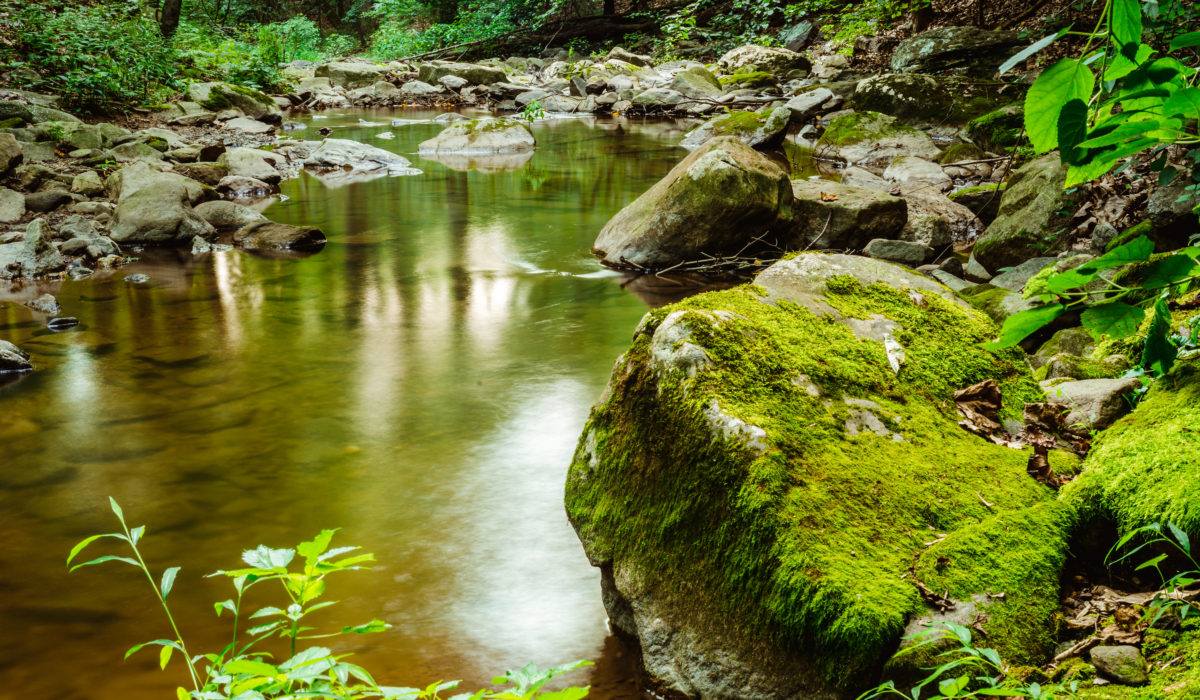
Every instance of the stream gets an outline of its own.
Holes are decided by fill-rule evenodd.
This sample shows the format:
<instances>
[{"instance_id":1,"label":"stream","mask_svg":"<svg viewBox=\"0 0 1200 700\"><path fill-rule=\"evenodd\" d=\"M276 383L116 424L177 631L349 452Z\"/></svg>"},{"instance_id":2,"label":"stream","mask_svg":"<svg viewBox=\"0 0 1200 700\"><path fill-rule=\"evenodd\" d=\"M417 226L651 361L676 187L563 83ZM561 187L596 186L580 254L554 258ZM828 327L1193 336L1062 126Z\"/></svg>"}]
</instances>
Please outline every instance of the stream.
<instances>
[{"instance_id":1,"label":"stream","mask_svg":"<svg viewBox=\"0 0 1200 700\"><path fill-rule=\"evenodd\" d=\"M684 124L565 118L534 124L538 151L512 171L463 170L415 156L417 145L444 127L428 122L437 112L357 111L307 117L300 138L317 139L317 127L403 154L425 173L329 187L307 174L282 184L285 198L264 211L273 221L321 227L330 243L311 258L277 259L230 251L195 257L185 252L147 249L134 264L84 281L36 283L1 295L0 334L30 353L38 371L0 389L0 687L28 699L145 700L171 698L187 674L177 661L161 673L153 650L121 661L131 645L171 634L144 578L133 567L111 564L68 573L63 563L72 545L88 535L117 528L106 498L119 500L131 525L147 526L142 550L154 571L183 566L169 600L192 653L215 651L228 642L228 616L217 619L211 603L232 596L230 582L202 574L237 567L242 549L292 546L326 528L339 528L333 545L360 545L380 562L371 570L330 576L326 598L340 603L312 617L321 632L379 617L393 626L387 632L335 642L385 685L415 686L458 678L471 691L510 667L585 659L596 662L567 680L593 686L593 699L637 698L633 661L608 632L598 582L563 512L564 476L587 414L647 306L670 300L672 287L629 289L588 254L593 239L609 217L660 179L686 153L677 146ZM80 326L57 334L20 301L50 292ZM88 553L123 553L98 542ZM150 276L142 285L123 279L138 273ZM279 604L263 595L247 605Z\"/></svg>"}]
</instances>

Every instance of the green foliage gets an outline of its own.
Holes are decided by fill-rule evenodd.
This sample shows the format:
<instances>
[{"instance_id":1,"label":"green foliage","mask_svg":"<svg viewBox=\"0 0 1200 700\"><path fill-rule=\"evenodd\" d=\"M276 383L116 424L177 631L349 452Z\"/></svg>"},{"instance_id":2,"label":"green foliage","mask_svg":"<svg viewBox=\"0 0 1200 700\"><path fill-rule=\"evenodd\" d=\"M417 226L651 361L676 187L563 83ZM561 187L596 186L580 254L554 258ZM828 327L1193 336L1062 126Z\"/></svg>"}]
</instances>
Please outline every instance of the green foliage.
<instances>
[{"instance_id":1,"label":"green foliage","mask_svg":"<svg viewBox=\"0 0 1200 700\"><path fill-rule=\"evenodd\" d=\"M859 700L871 700L895 695L913 700L937 700L954 698L973 699L988 697L1029 698L1033 700L1051 700L1076 697L1077 684L1073 682L1066 687L1056 685L1043 687L1036 683L1025 684L1009 677L1008 669L999 654L995 649L974 647L970 628L944 621L908 638L912 645L900 650L897 657L933 646L951 646L936 657L947 659L936 667L909 692L902 692L893 681L889 681L859 696Z\"/></svg>"},{"instance_id":2,"label":"green foliage","mask_svg":"<svg viewBox=\"0 0 1200 700\"><path fill-rule=\"evenodd\" d=\"M92 535L74 546L66 559L70 570L111 562L133 566L144 573L170 625L174 638L154 640L133 646L125 654L125 659L146 647L159 647L159 665L164 670L178 650L190 676L192 689L177 688L178 700L264 700L270 698L320 697L354 700L374 697L401 700L440 700L442 692L454 689L458 682L435 683L423 688L380 686L364 668L344 661L348 654L337 654L322 645L298 649L298 642L339 636L379 633L391 627L379 619L321 634L303 622L310 614L337 604L333 601L320 601L326 592L326 579L330 574L358 570L375 560L371 553L356 553L358 547L330 547L335 530L326 530L294 548L275 549L262 545L241 555L245 567L209 574L230 579L236 595L213 605L218 618L228 611L232 618L232 640L217 653L191 655L166 602L181 568L169 567L156 580L137 547L145 532L145 526L128 527L121 507L110 497L110 506L121 526L121 532ZM493 683L512 687L455 695L453 700L578 700L588 695L588 688L570 687L560 691L540 692L552 678L587 664L581 661L541 670L532 664L494 679ZM276 581L284 594L280 607L268 605L249 612L243 609L244 596L251 588ZM106 555L70 566L88 546L101 539L114 539L127 544L134 556ZM260 647L273 638L283 640L289 650L286 660L278 664L269 663L273 656Z\"/></svg>"},{"instance_id":3,"label":"green foliage","mask_svg":"<svg viewBox=\"0 0 1200 700\"><path fill-rule=\"evenodd\" d=\"M1200 603L1182 591L1200 582L1200 563L1193 554L1188 534L1172 521L1151 524L1129 531L1113 546L1106 557L1106 564L1112 566L1128 560L1143 550L1161 551L1166 550L1137 565L1134 570L1155 569L1161 583L1161 588L1149 602L1147 614L1152 626L1167 614L1182 620L1197 616L1200 611ZM1168 577L1163 568L1172 554L1184 561L1183 570Z\"/></svg>"},{"instance_id":4,"label":"green foliage","mask_svg":"<svg viewBox=\"0 0 1200 700\"><path fill-rule=\"evenodd\" d=\"M534 100L527 105L522 111L518 117L530 122L545 118L545 111L540 102Z\"/></svg>"},{"instance_id":5,"label":"green foliage","mask_svg":"<svg viewBox=\"0 0 1200 700\"><path fill-rule=\"evenodd\" d=\"M177 87L177 56L171 45L162 38L156 24L135 14L130 15L124 6L114 5L67 7L58 12L35 6L19 11L14 18L15 59L7 62L9 68L31 68L35 72L17 71L14 76L20 86L61 95L66 106L88 112L108 111L117 106L164 101L167 88Z\"/></svg>"},{"instance_id":6,"label":"green foliage","mask_svg":"<svg viewBox=\"0 0 1200 700\"><path fill-rule=\"evenodd\" d=\"M830 39L845 53L851 53L857 37L877 33L884 24L895 21L905 14L931 5L929 0L865 0L849 3L842 0L803 0L788 5L785 10L788 18L797 20L804 18L835 28Z\"/></svg>"}]
</instances>

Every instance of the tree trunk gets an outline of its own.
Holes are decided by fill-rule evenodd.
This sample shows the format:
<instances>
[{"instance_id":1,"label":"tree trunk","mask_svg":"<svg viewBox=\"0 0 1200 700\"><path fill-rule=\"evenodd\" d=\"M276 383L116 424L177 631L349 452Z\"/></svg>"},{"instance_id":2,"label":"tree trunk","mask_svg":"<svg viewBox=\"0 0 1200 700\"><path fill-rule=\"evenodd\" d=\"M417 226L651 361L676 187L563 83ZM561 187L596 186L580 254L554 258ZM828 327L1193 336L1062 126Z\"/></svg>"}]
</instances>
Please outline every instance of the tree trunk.
<instances>
[{"instance_id":1,"label":"tree trunk","mask_svg":"<svg viewBox=\"0 0 1200 700\"><path fill-rule=\"evenodd\" d=\"M160 31L164 37L169 38L174 34L179 24L180 18L182 0L163 0L160 18Z\"/></svg>"}]
</instances>

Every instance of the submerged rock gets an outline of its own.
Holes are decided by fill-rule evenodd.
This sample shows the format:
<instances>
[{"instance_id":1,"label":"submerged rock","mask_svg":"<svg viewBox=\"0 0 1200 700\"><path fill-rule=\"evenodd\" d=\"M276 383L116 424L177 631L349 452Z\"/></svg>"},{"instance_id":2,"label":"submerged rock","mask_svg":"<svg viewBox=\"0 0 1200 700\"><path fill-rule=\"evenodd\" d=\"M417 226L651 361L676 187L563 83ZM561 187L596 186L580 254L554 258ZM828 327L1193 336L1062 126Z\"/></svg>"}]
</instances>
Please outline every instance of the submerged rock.
<instances>
[{"instance_id":1,"label":"submerged rock","mask_svg":"<svg viewBox=\"0 0 1200 700\"><path fill-rule=\"evenodd\" d=\"M323 248L326 242L325 234L315 227L297 226L276 223L264 220L243 227L234 233L233 238L234 243L242 248L256 250L286 250L306 252L314 252Z\"/></svg>"},{"instance_id":2,"label":"submerged rock","mask_svg":"<svg viewBox=\"0 0 1200 700\"><path fill-rule=\"evenodd\" d=\"M420 170L411 167L411 162L402 156L383 149L347 139L331 139L327 138L315 146L303 161L306 167L322 169L339 169L343 171L381 171L386 174L403 175L421 174Z\"/></svg>"},{"instance_id":3,"label":"submerged rock","mask_svg":"<svg viewBox=\"0 0 1200 700\"><path fill-rule=\"evenodd\" d=\"M754 238L770 230L783 230L791 219L792 188L782 168L740 141L730 137L718 137L703 145L677 165L657 184L615 215L604 227L593 245L592 252L606 265L618 268L664 268L682 261L697 260L703 255L733 254L753 243Z\"/></svg>"},{"instance_id":4,"label":"submerged rock","mask_svg":"<svg viewBox=\"0 0 1200 700\"><path fill-rule=\"evenodd\" d=\"M194 208L195 213L217 229L235 229L267 220L265 216L255 209L231 201L209 201L201 204Z\"/></svg>"},{"instance_id":5,"label":"submerged rock","mask_svg":"<svg viewBox=\"0 0 1200 700\"><path fill-rule=\"evenodd\" d=\"M985 592L1006 591L1006 597L988 606L989 645L1023 660L1039 653L1058 608L1058 576L1066 551L1063 516L1052 501L1053 492L1025 475L1027 453L991 444L960 428L952 399L955 390L992 378L1003 387L1002 417L1017 418L1024 403L1041 397L1018 349L992 354L979 346L997 327L936 283L889 263L844 255L803 254L769 267L751 286L701 295L647 314L586 424L568 475L565 505L592 564L600 568L605 604L614 627L637 638L648 675L667 690L692 698L853 698L897 644L909 620L926 612L909 567L933 588L962 601ZM946 539L931 548L931 532L946 533Z\"/></svg>"}]
</instances>

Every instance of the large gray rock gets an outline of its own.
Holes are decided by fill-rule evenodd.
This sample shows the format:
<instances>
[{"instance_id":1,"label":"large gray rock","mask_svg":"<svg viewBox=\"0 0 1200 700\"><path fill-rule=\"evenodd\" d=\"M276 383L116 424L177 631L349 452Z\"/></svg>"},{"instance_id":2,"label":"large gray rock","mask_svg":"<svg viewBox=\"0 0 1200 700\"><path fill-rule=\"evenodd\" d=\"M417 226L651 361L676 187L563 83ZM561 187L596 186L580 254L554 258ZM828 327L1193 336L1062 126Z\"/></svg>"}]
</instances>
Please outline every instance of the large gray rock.
<instances>
[{"instance_id":1,"label":"large gray rock","mask_svg":"<svg viewBox=\"0 0 1200 700\"><path fill-rule=\"evenodd\" d=\"M387 72L387 68L368 63L348 62L331 62L315 67L314 76L320 78L327 78L334 85L350 89L370 86L377 82Z\"/></svg>"},{"instance_id":2,"label":"large gray rock","mask_svg":"<svg viewBox=\"0 0 1200 700\"><path fill-rule=\"evenodd\" d=\"M1187 245L1190 236L1200 231L1200 216L1194 210L1200 203L1200 196L1188 193L1185 188L1189 183L1180 175L1171 186L1154 188L1150 193L1147 203L1147 212L1153 228L1152 236L1158 250L1170 250Z\"/></svg>"},{"instance_id":3,"label":"large gray rock","mask_svg":"<svg viewBox=\"0 0 1200 700\"><path fill-rule=\"evenodd\" d=\"M788 100L785 106L790 110L793 123L802 123L818 115L822 110L823 106L835 98L834 93L827 88L821 87L803 93Z\"/></svg>"},{"instance_id":4,"label":"large gray rock","mask_svg":"<svg viewBox=\"0 0 1200 700\"><path fill-rule=\"evenodd\" d=\"M250 118L265 122L278 123L282 118L282 114L275 102L269 95L253 89L221 82L209 82L189 85L187 93L188 100L200 104L205 110L217 113L230 109L239 110Z\"/></svg>"},{"instance_id":5,"label":"large gray rock","mask_svg":"<svg viewBox=\"0 0 1200 700\"><path fill-rule=\"evenodd\" d=\"M0 374L7 373L18 373L31 371L34 368L30 362L30 356L21 350L15 345L9 341L0 339Z\"/></svg>"},{"instance_id":6,"label":"large gray rock","mask_svg":"<svg viewBox=\"0 0 1200 700\"><path fill-rule=\"evenodd\" d=\"M635 95L631 101L633 105L647 111L670 111L674 108L684 103L690 103L689 99L677 91L666 88L650 88Z\"/></svg>"},{"instance_id":7,"label":"large gray rock","mask_svg":"<svg viewBox=\"0 0 1200 700\"><path fill-rule=\"evenodd\" d=\"M784 106L765 114L754 112L734 112L717 116L686 134L680 145L685 148L694 149L719 136L731 136L754 148L769 149L779 145L783 140L792 116L791 111Z\"/></svg>"},{"instance_id":8,"label":"large gray rock","mask_svg":"<svg viewBox=\"0 0 1200 700\"><path fill-rule=\"evenodd\" d=\"M51 212L66 204L74 201L73 196L64 189L49 189L25 195L25 208L29 211L44 213Z\"/></svg>"},{"instance_id":9,"label":"large gray rock","mask_svg":"<svg viewBox=\"0 0 1200 700\"><path fill-rule=\"evenodd\" d=\"M873 239L898 239L908 219L907 201L884 192L819 180L797 180L792 182L793 202L793 247L854 250L860 249Z\"/></svg>"},{"instance_id":10,"label":"large gray rock","mask_svg":"<svg viewBox=\"0 0 1200 700\"><path fill-rule=\"evenodd\" d=\"M913 156L935 161L940 152L930 136L924 132L902 124L895 117L873 112L857 112L836 117L831 122L818 141L816 151L821 156L845 161L848 165L858 165L877 174L881 173L899 156Z\"/></svg>"},{"instance_id":11,"label":"large gray rock","mask_svg":"<svg viewBox=\"0 0 1200 700\"><path fill-rule=\"evenodd\" d=\"M0 188L0 223L13 223L20 220L24 216L25 210L25 198L21 193L5 188Z\"/></svg>"},{"instance_id":12,"label":"large gray rock","mask_svg":"<svg viewBox=\"0 0 1200 700\"><path fill-rule=\"evenodd\" d=\"M698 259L704 254L717 255L735 253L750 244L755 237L772 230L784 230L791 219L792 190L786 172L778 165L740 141L730 137L718 137L700 147L676 166L657 184L615 215L604 227L593 245L592 251L605 264L616 268L660 269L685 261Z\"/></svg>"},{"instance_id":13,"label":"large gray rock","mask_svg":"<svg viewBox=\"0 0 1200 700\"><path fill-rule=\"evenodd\" d=\"M229 201L217 200L202 203L194 208L194 213L217 229L238 229L251 224L267 221L266 217L258 211L249 207Z\"/></svg>"},{"instance_id":14,"label":"large gray rock","mask_svg":"<svg viewBox=\"0 0 1200 700\"><path fill-rule=\"evenodd\" d=\"M420 96L438 94L445 92L443 88L418 80L411 80L404 83L399 89L398 94Z\"/></svg>"},{"instance_id":15,"label":"large gray rock","mask_svg":"<svg viewBox=\"0 0 1200 700\"><path fill-rule=\"evenodd\" d=\"M986 30L963 26L934 29L902 41L893 52L891 68L896 73L916 73L939 74L954 73L979 77L988 77L995 73L1001 64L1023 46L1022 40L1016 32Z\"/></svg>"},{"instance_id":16,"label":"large gray rock","mask_svg":"<svg viewBox=\"0 0 1200 700\"><path fill-rule=\"evenodd\" d=\"M120 253L119 246L98 231L91 219L77 215L67 218L59 227L59 237L66 241L60 249L63 254L74 255L85 255L92 259L99 259L108 255L116 255Z\"/></svg>"},{"instance_id":17,"label":"large gray rock","mask_svg":"<svg viewBox=\"0 0 1200 700\"><path fill-rule=\"evenodd\" d=\"M1068 409L1066 424L1070 426L1081 426L1097 431L1104 430L1133 409L1129 397L1142 386L1138 378L1113 379L1091 379L1056 383L1052 380L1041 383L1048 401Z\"/></svg>"},{"instance_id":18,"label":"large gray rock","mask_svg":"<svg viewBox=\"0 0 1200 700\"><path fill-rule=\"evenodd\" d=\"M854 108L863 111L873 111L887 114L911 124L961 125L997 107L1003 83L941 75L936 76L911 73L895 73L872 76L859 82L851 100Z\"/></svg>"},{"instance_id":19,"label":"large gray rock","mask_svg":"<svg viewBox=\"0 0 1200 700\"><path fill-rule=\"evenodd\" d=\"M1059 259L1050 257L1041 257L1031 259L995 275L989 282L995 286L1017 292L1022 292L1027 282L1035 275L1048 265L1055 263Z\"/></svg>"},{"instance_id":20,"label":"large gray rock","mask_svg":"<svg viewBox=\"0 0 1200 700\"><path fill-rule=\"evenodd\" d=\"M1102 646L1091 649L1089 656L1099 673L1104 677L1112 681L1123 685L1136 686L1146 684L1149 679L1144 658L1137 647L1128 645Z\"/></svg>"},{"instance_id":21,"label":"large gray rock","mask_svg":"<svg viewBox=\"0 0 1200 700\"><path fill-rule=\"evenodd\" d=\"M99 196L105 193L105 185L99 174L95 171L91 170L87 170L74 177L71 184L71 192L83 195L87 197Z\"/></svg>"},{"instance_id":22,"label":"large gray rock","mask_svg":"<svg viewBox=\"0 0 1200 700\"><path fill-rule=\"evenodd\" d=\"M668 87L673 90L689 98L696 99L709 99L714 100L722 95L723 91L721 86L716 77L702 66L693 66L676 74Z\"/></svg>"},{"instance_id":23,"label":"large gray rock","mask_svg":"<svg viewBox=\"0 0 1200 700\"><path fill-rule=\"evenodd\" d=\"M493 155L531 152L535 146L535 139L528 125L522 121L508 118L461 121L450 125L435 137L421 143L418 152L423 155L451 154L460 155Z\"/></svg>"},{"instance_id":24,"label":"large gray rock","mask_svg":"<svg viewBox=\"0 0 1200 700\"><path fill-rule=\"evenodd\" d=\"M873 258L904 264L913 267L921 264L932 256L934 252L930 247L917 243L900 240L874 239L867 243L863 250L864 254Z\"/></svg>"},{"instance_id":25,"label":"large gray rock","mask_svg":"<svg viewBox=\"0 0 1200 700\"><path fill-rule=\"evenodd\" d=\"M226 121L222 128L229 130L234 130L249 134L265 134L270 133L275 130L273 126L264 122L254 119L239 117Z\"/></svg>"},{"instance_id":26,"label":"large gray rock","mask_svg":"<svg viewBox=\"0 0 1200 700\"><path fill-rule=\"evenodd\" d=\"M4 175L17 166L22 162L22 148L13 135L8 133L0 133L0 176Z\"/></svg>"},{"instance_id":27,"label":"large gray rock","mask_svg":"<svg viewBox=\"0 0 1200 700\"><path fill-rule=\"evenodd\" d=\"M214 193L199 182L175 173L161 170L148 162L136 162L115 172L108 177L105 184L110 198L118 203L127 197L145 189L153 189L165 188L170 189L179 188L184 191L190 204L195 204L212 197Z\"/></svg>"},{"instance_id":28,"label":"large gray rock","mask_svg":"<svg viewBox=\"0 0 1200 700\"><path fill-rule=\"evenodd\" d=\"M426 83L435 84L444 76L451 75L462 78L474 85L490 85L507 81L507 75L503 69L494 67L475 64L436 61L431 63L421 64L418 69L418 79Z\"/></svg>"},{"instance_id":29,"label":"large gray rock","mask_svg":"<svg viewBox=\"0 0 1200 700\"><path fill-rule=\"evenodd\" d=\"M885 169L882 175L884 179L890 182L903 185L918 183L927 183L933 185L943 192L949 191L953 186L953 182L949 176L944 173L942 167L938 164L917 156L900 156L893 159L892 163Z\"/></svg>"},{"instance_id":30,"label":"large gray rock","mask_svg":"<svg viewBox=\"0 0 1200 700\"><path fill-rule=\"evenodd\" d=\"M947 246L956 241L971 241L985 228L982 223L970 209L950 199L935 186L924 183L916 183L895 187L896 195L903 198L908 202L908 219L901 236L905 240L919 242L937 249Z\"/></svg>"},{"instance_id":31,"label":"large gray rock","mask_svg":"<svg viewBox=\"0 0 1200 700\"><path fill-rule=\"evenodd\" d=\"M606 56L604 60L617 60L637 66L642 67L647 67L651 66L651 58L643 55L635 54L621 47L613 47Z\"/></svg>"},{"instance_id":32,"label":"large gray rock","mask_svg":"<svg viewBox=\"0 0 1200 700\"><path fill-rule=\"evenodd\" d=\"M734 49L723 55L718 62L719 68L726 74L758 72L785 74L793 70L811 71L811 62L802 54L782 48L746 45Z\"/></svg>"},{"instance_id":33,"label":"large gray rock","mask_svg":"<svg viewBox=\"0 0 1200 700\"><path fill-rule=\"evenodd\" d=\"M178 181L165 179L152 187L144 187L130 193L123 193L118 202L110 227L110 236L114 242L176 245L190 244L195 236L211 240L215 235L215 229L193 212L187 187Z\"/></svg>"},{"instance_id":34,"label":"large gray rock","mask_svg":"<svg viewBox=\"0 0 1200 700\"><path fill-rule=\"evenodd\" d=\"M66 266L66 261L53 244L54 232L43 219L36 219L27 225L24 241L0 245L0 279L32 278L63 270Z\"/></svg>"},{"instance_id":35,"label":"large gray rock","mask_svg":"<svg viewBox=\"0 0 1200 700\"><path fill-rule=\"evenodd\" d=\"M326 236L318 229L313 227L297 226L276 223L264 220L240 228L233 234L233 242L242 248L256 250L287 250L303 252L313 252L322 249L326 242Z\"/></svg>"},{"instance_id":36,"label":"large gray rock","mask_svg":"<svg viewBox=\"0 0 1200 700\"><path fill-rule=\"evenodd\" d=\"M235 147L227 150L219 156L217 162L226 165L229 175L254 178L272 184L277 184L281 179L281 175L264 152L257 149L241 147Z\"/></svg>"},{"instance_id":37,"label":"large gray rock","mask_svg":"<svg viewBox=\"0 0 1200 700\"><path fill-rule=\"evenodd\" d=\"M1067 167L1063 165L1057 152L1051 152L1022 166L1012 175L1001 199L998 215L976 243L972 256L993 276L1002 268L1015 266L1029 259L1057 251L1059 231L1066 228L1065 224L1073 212L1063 191Z\"/></svg>"}]
</instances>

